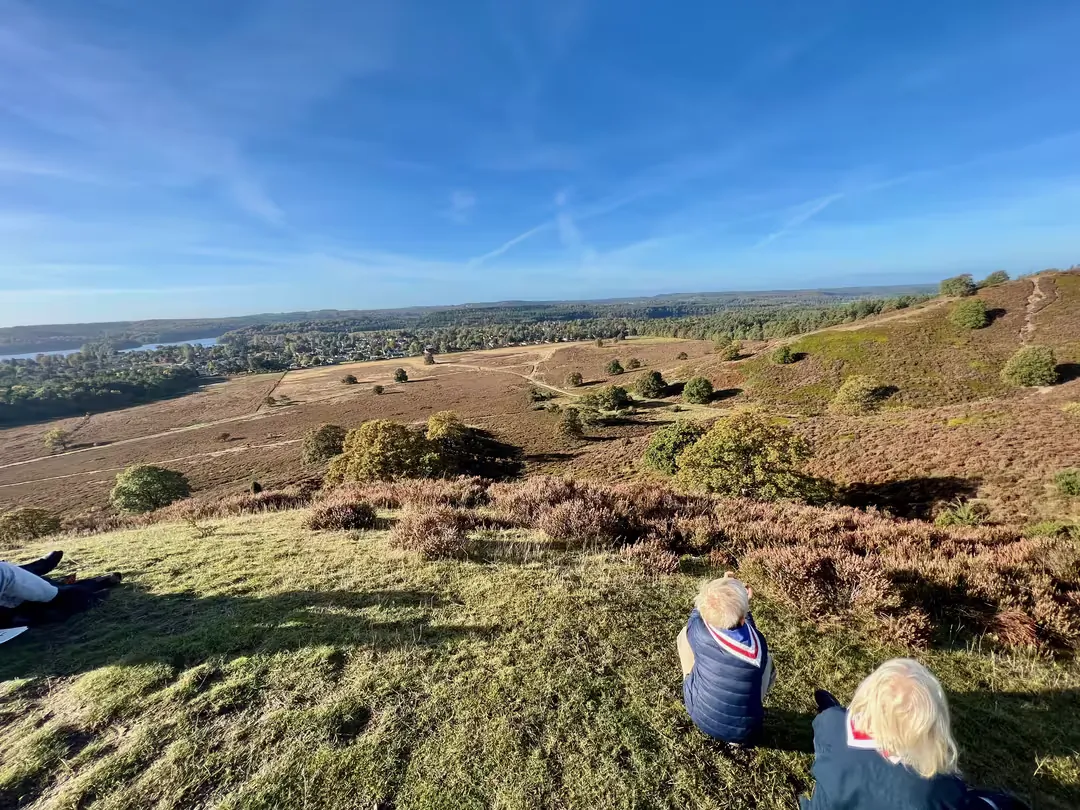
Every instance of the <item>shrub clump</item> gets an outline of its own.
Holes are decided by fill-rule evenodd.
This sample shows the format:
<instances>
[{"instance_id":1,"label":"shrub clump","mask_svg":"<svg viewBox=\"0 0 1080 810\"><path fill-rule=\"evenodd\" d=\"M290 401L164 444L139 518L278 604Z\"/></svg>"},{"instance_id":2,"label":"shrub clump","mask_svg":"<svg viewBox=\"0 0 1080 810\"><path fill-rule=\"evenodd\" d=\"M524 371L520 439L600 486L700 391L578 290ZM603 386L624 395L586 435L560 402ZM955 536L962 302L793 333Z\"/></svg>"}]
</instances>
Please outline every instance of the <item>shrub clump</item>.
<instances>
[{"instance_id":1,"label":"shrub clump","mask_svg":"<svg viewBox=\"0 0 1080 810\"><path fill-rule=\"evenodd\" d=\"M1028 346L1020 349L1010 358L1002 369L1001 376L1004 381L1013 385L1023 387L1046 386L1055 384L1058 380L1055 355L1051 348L1042 346Z\"/></svg>"},{"instance_id":2,"label":"shrub clump","mask_svg":"<svg viewBox=\"0 0 1080 810\"><path fill-rule=\"evenodd\" d=\"M329 460L342 453L344 442L347 432L344 428L331 424L325 424L311 430L303 437L301 457L305 464L318 464Z\"/></svg>"},{"instance_id":3,"label":"shrub clump","mask_svg":"<svg viewBox=\"0 0 1080 810\"><path fill-rule=\"evenodd\" d=\"M1010 280L1009 274L1003 270L999 270L991 273L976 285L980 288L984 288L998 286Z\"/></svg>"},{"instance_id":4,"label":"shrub clump","mask_svg":"<svg viewBox=\"0 0 1080 810\"><path fill-rule=\"evenodd\" d=\"M977 286L973 280L971 274L963 274L940 281L939 291L941 295L953 297L965 297L974 295L977 291Z\"/></svg>"},{"instance_id":5,"label":"shrub clump","mask_svg":"<svg viewBox=\"0 0 1080 810\"><path fill-rule=\"evenodd\" d=\"M567 408L562 411L562 415L555 429L556 436L575 439L581 439L584 435L583 425L579 411L575 408Z\"/></svg>"},{"instance_id":6,"label":"shrub clump","mask_svg":"<svg viewBox=\"0 0 1080 810\"><path fill-rule=\"evenodd\" d=\"M55 515L46 509L34 507L21 507L10 511L0 516L0 542L10 544L30 541L60 531L62 521Z\"/></svg>"},{"instance_id":7,"label":"shrub clump","mask_svg":"<svg viewBox=\"0 0 1080 810\"><path fill-rule=\"evenodd\" d=\"M718 347L717 351L722 361L734 361L739 359L742 353L742 344L738 341L732 341Z\"/></svg>"},{"instance_id":8,"label":"shrub clump","mask_svg":"<svg viewBox=\"0 0 1080 810\"><path fill-rule=\"evenodd\" d=\"M680 559L678 555L664 547L663 543L657 539L650 539L625 547L622 551L623 556L640 566L646 574L657 576L674 574L678 571Z\"/></svg>"},{"instance_id":9,"label":"shrub clump","mask_svg":"<svg viewBox=\"0 0 1080 810\"><path fill-rule=\"evenodd\" d=\"M709 402L713 396L714 390L711 381L704 377L700 376L696 376L687 381L682 392L682 396L684 401L691 404L705 404Z\"/></svg>"},{"instance_id":10,"label":"shrub clump","mask_svg":"<svg viewBox=\"0 0 1080 810\"><path fill-rule=\"evenodd\" d=\"M682 452L699 440L705 434L705 429L699 425L681 420L659 429L653 433L643 457L643 463L649 468L670 475L675 475L678 470L678 459Z\"/></svg>"},{"instance_id":11,"label":"shrub clump","mask_svg":"<svg viewBox=\"0 0 1080 810\"><path fill-rule=\"evenodd\" d=\"M615 412L629 407L632 401L626 389L621 386L612 385L604 387L581 398L581 404L586 407L593 408L600 411Z\"/></svg>"},{"instance_id":12,"label":"shrub clump","mask_svg":"<svg viewBox=\"0 0 1080 810\"><path fill-rule=\"evenodd\" d=\"M583 376L579 371L575 371L568 374L564 383L569 387L580 387L583 383Z\"/></svg>"},{"instance_id":13,"label":"shrub clump","mask_svg":"<svg viewBox=\"0 0 1080 810\"><path fill-rule=\"evenodd\" d=\"M326 477L326 484L335 485L348 481L391 480L429 477L438 471L439 461L437 449L424 435L402 424L388 420L371 420L346 434L341 453L331 461Z\"/></svg>"},{"instance_id":14,"label":"shrub clump","mask_svg":"<svg viewBox=\"0 0 1080 810\"><path fill-rule=\"evenodd\" d=\"M134 465L119 473L110 495L110 501L119 511L133 513L142 513L161 508L190 495L190 486L186 478L182 473L153 465Z\"/></svg>"},{"instance_id":15,"label":"shrub clump","mask_svg":"<svg viewBox=\"0 0 1080 810\"><path fill-rule=\"evenodd\" d=\"M981 299L973 298L956 303L949 315L949 321L960 328L969 329L980 329L985 327L990 323L988 311L985 304Z\"/></svg>"},{"instance_id":16,"label":"shrub clump","mask_svg":"<svg viewBox=\"0 0 1080 810\"><path fill-rule=\"evenodd\" d=\"M397 509L404 507L432 507L439 506L472 507L483 505L487 500L487 483L478 477L460 476L452 479L409 479L394 481L351 482L329 491L323 496L322 501L344 500L349 501L363 501L378 508Z\"/></svg>"},{"instance_id":17,"label":"shrub clump","mask_svg":"<svg viewBox=\"0 0 1080 810\"><path fill-rule=\"evenodd\" d=\"M777 348L772 354L772 359L774 363L781 365L793 364L796 360L796 355L787 344Z\"/></svg>"},{"instance_id":18,"label":"shrub clump","mask_svg":"<svg viewBox=\"0 0 1080 810\"><path fill-rule=\"evenodd\" d=\"M784 425L755 412L744 412L715 423L704 436L684 450L677 459L678 478L689 487L729 496L745 497L760 500L800 497L806 485L806 478L799 471L813 453L807 440Z\"/></svg>"},{"instance_id":19,"label":"shrub clump","mask_svg":"<svg viewBox=\"0 0 1080 810\"><path fill-rule=\"evenodd\" d=\"M329 500L314 506L304 522L308 529L316 531L329 530L363 530L375 528L377 518L375 509L365 502L340 498Z\"/></svg>"},{"instance_id":20,"label":"shrub clump","mask_svg":"<svg viewBox=\"0 0 1080 810\"><path fill-rule=\"evenodd\" d=\"M534 525L553 540L565 543L569 549L596 543L606 546L615 545L621 537L621 522L613 509L609 506L578 498L551 505L540 513Z\"/></svg>"},{"instance_id":21,"label":"shrub clump","mask_svg":"<svg viewBox=\"0 0 1080 810\"><path fill-rule=\"evenodd\" d=\"M372 388L373 394L378 395L382 395L385 390L384 386L380 384L375 384Z\"/></svg>"},{"instance_id":22,"label":"shrub clump","mask_svg":"<svg viewBox=\"0 0 1080 810\"><path fill-rule=\"evenodd\" d=\"M978 526L986 524L989 520L990 514L989 508L983 503L976 501L963 501L958 499L939 512L935 519L935 525L943 527L958 526Z\"/></svg>"},{"instance_id":23,"label":"shrub clump","mask_svg":"<svg viewBox=\"0 0 1080 810\"><path fill-rule=\"evenodd\" d=\"M686 360L688 359L688 355L684 350L683 352L679 352L676 357L676 360Z\"/></svg>"},{"instance_id":24,"label":"shrub clump","mask_svg":"<svg viewBox=\"0 0 1080 810\"><path fill-rule=\"evenodd\" d=\"M630 358L626 365L626 370L636 370L642 367L642 362L637 358Z\"/></svg>"},{"instance_id":25,"label":"shrub clump","mask_svg":"<svg viewBox=\"0 0 1080 810\"><path fill-rule=\"evenodd\" d=\"M842 383L829 406L829 410L835 413L850 415L865 414L877 409L881 401L881 386L874 378L864 375L854 375L849 377Z\"/></svg>"},{"instance_id":26,"label":"shrub clump","mask_svg":"<svg viewBox=\"0 0 1080 810\"><path fill-rule=\"evenodd\" d=\"M395 547L419 553L423 559L463 558L467 556L472 546L467 535L474 523L473 516L464 511L447 507L436 507L425 509L407 509L390 532L390 542Z\"/></svg>"},{"instance_id":27,"label":"shrub clump","mask_svg":"<svg viewBox=\"0 0 1080 810\"><path fill-rule=\"evenodd\" d=\"M618 359L614 359L607 364L606 369L607 374L612 375L621 375L624 371L623 367Z\"/></svg>"},{"instance_id":28,"label":"shrub clump","mask_svg":"<svg viewBox=\"0 0 1080 810\"><path fill-rule=\"evenodd\" d=\"M1061 471L1056 474L1054 479L1055 485L1059 493L1067 497L1076 497L1080 496L1080 469L1073 469Z\"/></svg>"},{"instance_id":29,"label":"shrub clump","mask_svg":"<svg viewBox=\"0 0 1080 810\"><path fill-rule=\"evenodd\" d=\"M397 368L394 372L393 377L394 381L398 383L406 383L408 380L408 374L404 368Z\"/></svg>"},{"instance_id":30,"label":"shrub clump","mask_svg":"<svg viewBox=\"0 0 1080 810\"><path fill-rule=\"evenodd\" d=\"M341 379L341 383L347 385L354 385L358 384L358 380L355 375L349 374L344 375Z\"/></svg>"},{"instance_id":31,"label":"shrub clump","mask_svg":"<svg viewBox=\"0 0 1080 810\"><path fill-rule=\"evenodd\" d=\"M634 387L636 392L642 396L648 398L660 398L666 395L668 387L667 383L660 372L654 370L647 373L635 381Z\"/></svg>"}]
</instances>

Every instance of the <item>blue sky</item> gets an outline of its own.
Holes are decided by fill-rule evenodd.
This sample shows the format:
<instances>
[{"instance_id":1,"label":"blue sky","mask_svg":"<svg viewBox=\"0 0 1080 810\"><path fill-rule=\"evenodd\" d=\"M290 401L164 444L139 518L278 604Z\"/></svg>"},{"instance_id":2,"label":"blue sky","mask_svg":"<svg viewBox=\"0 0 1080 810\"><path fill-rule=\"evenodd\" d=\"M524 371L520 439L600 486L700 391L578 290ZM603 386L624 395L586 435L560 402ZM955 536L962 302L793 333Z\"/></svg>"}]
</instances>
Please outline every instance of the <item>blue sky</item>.
<instances>
[{"instance_id":1,"label":"blue sky","mask_svg":"<svg viewBox=\"0 0 1080 810\"><path fill-rule=\"evenodd\" d=\"M793 288L933 280L957 272L1028 271L1080 262L1080 4L1073 2L761 0L659 3L642 0L228 0L0 0L0 325L522 299L575 298L707 290Z\"/></svg>"}]
</instances>

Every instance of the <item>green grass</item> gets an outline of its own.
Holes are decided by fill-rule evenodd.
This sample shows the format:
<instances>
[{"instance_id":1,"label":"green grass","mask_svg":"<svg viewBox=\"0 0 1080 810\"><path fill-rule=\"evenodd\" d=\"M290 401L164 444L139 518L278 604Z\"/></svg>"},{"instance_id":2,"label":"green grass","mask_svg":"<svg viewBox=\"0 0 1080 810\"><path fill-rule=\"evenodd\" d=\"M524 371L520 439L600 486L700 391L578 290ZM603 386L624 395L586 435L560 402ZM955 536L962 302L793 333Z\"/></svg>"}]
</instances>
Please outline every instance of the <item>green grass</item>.
<instances>
[{"instance_id":1,"label":"green grass","mask_svg":"<svg viewBox=\"0 0 1080 810\"><path fill-rule=\"evenodd\" d=\"M426 563L388 548L384 532L310 534L296 512L215 522L220 532L198 542L184 526L170 525L62 542L69 558L87 574L119 568L127 580L107 603L59 628L34 631L0 649L0 807L73 808L560 808L793 808L794 796L810 786L812 689L821 685L848 699L859 680L892 651L869 646L839 630L822 634L759 598L755 614L774 651L780 678L771 698L764 746L735 752L697 733L684 713L675 642L703 570L651 579L614 554L561 554L521 531L489 534L477 561ZM1080 805L1080 674L1072 664L953 648L922 655L949 689L964 770L978 781L1024 791L1039 807L1061 809ZM26 549L23 560L45 548Z\"/></svg>"}]
</instances>

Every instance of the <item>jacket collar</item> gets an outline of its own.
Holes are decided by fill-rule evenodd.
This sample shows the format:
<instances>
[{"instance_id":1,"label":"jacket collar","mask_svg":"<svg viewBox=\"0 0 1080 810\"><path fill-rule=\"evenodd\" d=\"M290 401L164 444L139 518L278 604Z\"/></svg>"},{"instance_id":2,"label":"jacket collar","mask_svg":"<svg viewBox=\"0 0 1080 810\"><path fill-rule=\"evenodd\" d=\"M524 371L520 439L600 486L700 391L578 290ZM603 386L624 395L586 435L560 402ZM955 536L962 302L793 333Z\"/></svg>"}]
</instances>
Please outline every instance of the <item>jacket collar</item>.
<instances>
[{"instance_id":1,"label":"jacket collar","mask_svg":"<svg viewBox=\"0 0 1080 810\"><path fill-rule=\"evenodd\" d=\"M847 711L845 722L847 733L847 744L849 748L872 750L876 751L893 764L900 764L900 758L892 755L881 747L870 735L856 728L854 715Z\"/></svg>"},{"instance_id":2,"label":"jacket collar","mask_svg":"<svg viewBox=\"0 0 1080 810\"><path fill-rule=\"evenodd\" d=\"M739 659L756 667L761 667L763 660L763 646L757 633L752 625L745 625L748 631L749 641L744 643L730 635L728 631L712 626L703 620L705 626L709 633L723 651Z\"/></svg>"}]
</instances>

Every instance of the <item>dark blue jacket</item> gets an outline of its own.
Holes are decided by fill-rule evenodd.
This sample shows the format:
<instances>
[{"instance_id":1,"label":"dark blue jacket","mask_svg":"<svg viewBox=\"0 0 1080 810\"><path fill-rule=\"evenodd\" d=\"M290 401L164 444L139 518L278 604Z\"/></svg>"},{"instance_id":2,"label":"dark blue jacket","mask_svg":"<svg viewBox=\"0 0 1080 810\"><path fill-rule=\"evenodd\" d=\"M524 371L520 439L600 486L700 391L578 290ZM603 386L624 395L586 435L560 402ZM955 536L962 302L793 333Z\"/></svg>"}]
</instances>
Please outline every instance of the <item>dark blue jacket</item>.
<instances>
[{"instance_id":1,"label":"dark blue jacket","mask_svg":"<svg viewBox=\"0 0 1080 810\"><path fill-rule=\"evenodd\" d=\"M890 761L875 748L867 747L850 736L847 710L842 707L833 707L819 714L814 721L815 762L812 769L816 784L811 798L800 799L801 810L959 810L969 805L966 786L958 776L941 775L926 779L902 764Z\"/></svg>"},{"instance_id":2,"label":"dark blue jacket","mask_svg":"<svg viewBox=\"0 0 1080 810\"><path fill-rule=\"evenodd\" d=\"M762 700L772 681L773 667L765 641L748 615L743 629L723 633L728 639L738 642L740 638L751 641L754 648L760 647L757 663L750 663L748 653L733 652L712 634L695 608L687 623L687 638L694 655L694 667L684 681L684 702L694 724L707 735L728 742L748 742L761 727L764 712Z\"/></svg>"}]
</instances>

